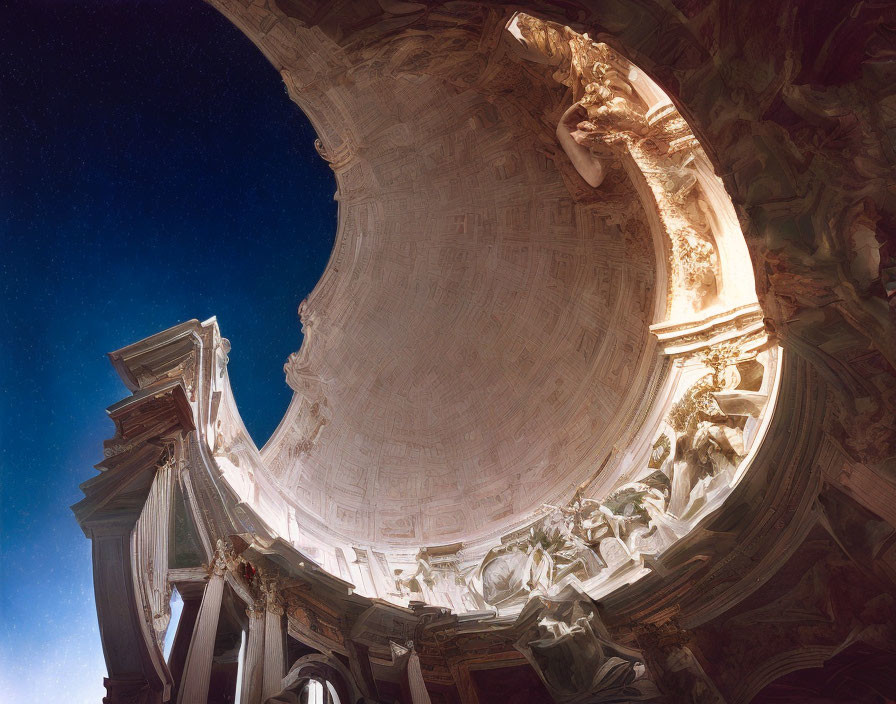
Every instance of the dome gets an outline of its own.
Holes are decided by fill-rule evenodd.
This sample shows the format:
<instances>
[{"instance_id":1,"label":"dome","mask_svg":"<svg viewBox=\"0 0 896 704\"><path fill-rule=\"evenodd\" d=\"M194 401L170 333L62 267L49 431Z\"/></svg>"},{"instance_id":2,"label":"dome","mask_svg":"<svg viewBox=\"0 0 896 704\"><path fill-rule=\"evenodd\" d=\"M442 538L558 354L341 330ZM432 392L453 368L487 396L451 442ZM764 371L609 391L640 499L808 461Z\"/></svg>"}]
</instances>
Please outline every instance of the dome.
<instances>
[{"instance_id":1,"label":"dome","mask_svg":"<svg viewBox=\"0 0 896 704\"><path fill-rule=\"evenodd\" d=\"M660 88L620 54L568 27L513 13L489 30L490 44L457 40L445 56L421 48L414 32L396 37L385 45L334 46L317 32L299 28L308 51L281 71L286 83L319 132L318 150L336 174L339 215L333 254L319 283L299 308L305 341L284 367L294 398L271 440L256 453L228 388L213 450L224 477L258 517L325 569L366 594L403 604L416 599L466 612L500 601L506 608L521 609L519 589L499 597L493 583L524 536L545 533L548 542L569 531L564 521L591 520L610 530L607 518L569 518L589 511L624 516L626 535L586 554L570 577L598 592L639 572L632 555L654 551L686 531L732 490L759 435L776 382L778 348L765 334L742 233L726 193L692 131ZM313 81L304 62L323 54L342 66L347 80ZM664 518L636 526L646 492L654 497ZM417 577L436 560L443 586L422 588ZM473 24L458 31L468 38L483 30ZM621 573L604 567L618 559Z\"/></svg>"},{"instance_id":2,"label":"dome","mask_svg":"<svg viewBox=\"0 0 896 704\"><path fill-rule=\"evenodd\" d=\"M294 396L277 431L260 450L243 426L226 371L231 348L214 319L188 321L109 355L133 396L108 409L117 429L75 513L94 544L94 563L110 690L153 692L154 700L202 701L214 687L271 704L335 692L340 701L473 702L753 701L757 696L828 695L795 672L821 666L841 693L861 679L876 702L893 649L894 454L891 214L885 135L892 88L884 27L867 7L813 14L783 0L772 10L754 3L528 3L532 15L487 3L348 2L212 0L264 52L318 132L317 150L335 172L339 216L333 254L319 283L298 309L305 338L283 369ZM166 600L172 585L190 596L192 621L164 663L159 648L171 615Z\"/></svg>"},{"instance_id":3,"label":"dome","mask_svg":"<svg viewBox=\"0 0 896 704\"><path fill-rule=\"evenodd\" d=\"M543 504L567 500L578 485L591 479L616 444L636 430L642 399L656 379L658 357L650 330L658 304L655 258L647 218L634 189L620 170L600 195L576 201L544 147L555 139L552 125L532 117L555 112L564 90L559 86L523 108L511 85L498 84L485 91L459 89L443 78L402 72L384 79L366 73L355 78L370 89L345 88L345 99L384 116L375 124L339 125L351 137L355 156L336 169L339 185L339 228L333 254L320 284L300 307L305 341L285 369L295 395L284 420L261 454L279 488L342 537L376 544L435 544L467 539L511 525Z\"/></svg>"}]
</instances>

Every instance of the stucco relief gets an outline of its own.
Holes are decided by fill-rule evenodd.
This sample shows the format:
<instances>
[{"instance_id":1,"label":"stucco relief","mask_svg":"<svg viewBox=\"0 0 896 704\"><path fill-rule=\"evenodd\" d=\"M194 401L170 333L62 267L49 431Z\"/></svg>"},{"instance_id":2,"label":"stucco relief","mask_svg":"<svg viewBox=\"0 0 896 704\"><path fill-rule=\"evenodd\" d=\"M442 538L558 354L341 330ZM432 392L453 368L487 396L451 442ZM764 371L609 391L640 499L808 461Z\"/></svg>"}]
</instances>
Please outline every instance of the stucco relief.
<instances>
[{"instance_id":1,"label":"stucco relief","mask_svg":"<svg viewBox=\"0 0 896 704\"><path fill-rule=\"evenodd\" d=\"M563 114L557 129L558 140L577 171L591 187L600 188L613 161L632 161L650 187L670 248L670 305L664 322L656 327L668 353L690 369L687 383L680 379L645 465L621 472L628 477L603 498L588 495L586 481L568 505L543 507L540 517L527 528L505 535L471 570L470 555L435 572L419 554L416 570L396 570L399 597L410 587L414 598L457 608L457 585L468 591L467 608L486 605L502 612L518 610L532 596L554 594L570 584L597 594L602 582L612 583L613 576L645 567L645 561L687 533L710 507L718 506L737 481L738 471L756 437L774 382L778 354L757 320L754 306L722 296L723 274L717 258L720 214L719 192L701 188L693 162L706 159L683 119L658 89L642 76L640 95L627 78L636 70L610 49L564 27L517 14L509 28L524 47L523 58L551 65L554 79L570 88L574 103ZM438 588L435 574L452 589Z\"/></svg>"},{"instance_id":2,"label":"stucco relief","mask_svg":"<svg viewBox=\"0 0 896 704\"><path fill-rule=\"evenodd\" d=\"M848 115L851 88L788 85L807 65L739 75L742 46L689 55L690 27L655 52L638 44L656 77L670 79L690 118L719 96L713 60L724 56L733 92L717 103L730 111L700 125L731 188L766 226L768 250L755 254L769 308L759 308L740 226L723 187L687 126L660 89L617 54L564 26L531 20L479 5L439 6L439 31L424 28L429 6L376 20L361 3L334 6L300 23L282 16L306 12L300 3L250 4L215 0L234 14L281 70L292 96L306 107L321 135L320 152L338 175L342 233L324 280L301 311L311 343L286 365L297 398L280 437L259 453L240 422L226 375L226 349L213 322L192 323L188 350L180 327L119 353L128 385L175 383L169 415L189 404L201 446L182 473L212 554L215 535L241 536L244 558L289 567L290 578L276 585L291 632L320 649L345 648L352 663L388 659L390 640L415 640L426 682L455 687L463 700L476 701L470 663L489 668L526 659L556 701L649 701L653 683L692 702L748 701L765 683L794 667L820 663L856 639L892 653L892 599L882 591L894 574L892 482L853 457L889 458L881 365L893 333L883 320L889 250L874 247L883 214L876 199L885 161L873 147L846 169L833 168L869 138L867 100ZM509 436L538 444L536 456L510 455L469 403L436 420L472 421L458 448L488 447L464 472L442 462L424 428L435 385L436 366L406 351L418 337L456 369L474 369L473 387L505 367L537 383L518 396L490 386L484 407L518 424ZM99 485L86 485L91 512L146 437L123 433L111 442ZM564 395L544 369L575 382L584 407L598 411L570 424L579 434L554 434ZM147 531L137 567L147 601L158 598L160 554ZM789 111L804 121L787 144L821 151L797 169L769 124L790 119ZM600 434L604 420L622 416L602 450L563 465L563 452ZM658 373L636 390L643 403L630 413L619 414L619 389L644 377L644 345ZM805 190L818 236L810 248L797 225L803 214L796 190ZM733 21L752 16L757 4L729 3L723 15ZM417 306L435 324L408 331L407 313ZM868 332L854 347L837 309ZM353 22L323 24L326 13L358 10ZM453 348L437 333L449 325L467 335ZM629 33L642 9L610 19ZM771 103L747 82L782 93ZM141 427L154 399L140 395ZM885 520L848 508L857 499ZM693 23L718 20L709 4ZM776 329L787 334L787 356L777 348ZM466 400L470 388L458 383L447 390ZM126 592L108 588L98 607ZM750 121L752 103L769 115ZM835 185L812 190L826 173ZM841 292L829 284L847 270ZM545 282L533 306L525 296ZM526 323L509 335L506 320ZM524 404L545 415L525 417Z\"/></svg>"},{"instance_id":3,"label":"stucco relief","mask_svg":"<svg viewBox=\"0 0 896 704\"><path fill-rule=\"evenodd\" d=\"M570 587L556 598L527 610L521 614L520 621L525 624L528 616L532 624L524 630L516 645L539 674L556 702L600 704L651 701L659 698L659 691L651 680L643 658L638 652L613 642L590 599Z\"/></svg>"},{"instance_id":4,"label":"stucco relief","mask_svg":"<svg viewBox=\"0 0 896 704\"><path fill-rule=\"evenodd\" d=\"M773 349L742 352L752 346L748 339L741 347L729 344L701 355L705 373L684 389L669 411L654 442L646 465L631 472L637 479L620 484L604 499L586 497L580 489L568 505L546 507L546 514L525 532L506 536L499 547L491 549L479 565L470 586L484 602L500 611L517 608L533 596L554 594L571 583L596 595L600 583L618 571L641 565L690 531L709 507L718 506L736 482L738 469L756 438L757 423L770 393L770 379L763 380L768 365L773 376L777 357ZM738 403L745 394L750 401Z\"/></svg>"},{"instance_id":5,"label":"stucco relief","mask_svg":"<svg viewBox=\"0 0 896 704\"><path fill-rule=\"evenodd\" d=\"M472 302L459 313L474 324L455 354L451 341L442 352L442 370L457 362L462 387L469 369L479 369L479 382L489 385L489 344L501 349L499 376L515 370L527 378L538 370L547 350L503 342L524 295L494 281L480 291L479 260L516 265L530 286L539 279L535 241L513 243L499 235L507 225L533 233L526 212L507 212L504 224L482 210L450 218L455 233L407 243L388 237L383 225L402 214L385 203L357 202L341 182L344 230L321 286L299 307L306 343L286 364L287 379L296 393L287 419L259 456L242 449L243 429L234 426L235 410L225 401L213 452L248 502L274 508L286 494L289 510L265 518L304 553L364 594L403 604L420 601L462 612L516 613L534 596L555 594L570 585L594 596L649 572L652 559L688 532L733 489L761 429L777 375L777 348L765 331L746 260L734 265L743 237L731 227L730 206L692 133L659 88L609 48L562 26L518 14L507 27L495 25L496 41L513 49L502 57L502 82L518 70L549 71L545 79L565 88L545 103L539 134L559 147L541 168L557 168L568 199L547 210L554 239L575 228L576 250L553 252L543 268L553 286L570 287L543 321L548 336L569 338L570 306L602 322L574 334L574 352L586 359L607 352L591 369L601 382L579 388L580 401L592 404L585 423L563 414L564 390L541 383L526 403L553 412L549 424L513 415L513 394L492 396L495 406L477 429L468 424L479 416L469 400L446 419L418 391L440 389L442 375L398 322L414 320L414 309L383 318L397 303L382 296L393 283L410 294L403 305L440 301L442 313L463 300ZM641 389L641 407L629 433L606 454L582 455L573 471L564 468L571 446L592 442L620 394L612 389L637 375L649 325L665 359L651 384ZM369 167L375 151L396 168L413 132L398 142L391 127L337 170ZM489 454L478 456L485 428L498 416L518 419L516 432L536 452L506 454L499 436L491 437ZM613 267L621 255L632 272L654 256L665 270L665 303L652 310L648 279ZM421 289L430 274L404 271L396 262L417 262L423 257L470 286L464 300L453 284ZM499 125L510 108L495 101L487 110L475 96L464 94L463 105L485 120L476 130ZM360 284L368 287L374 302L357 310L336 298ZM570 417L576 436L552 435L546 446L538 440L559 417ZM641 319L627 322L625 337L614 331L616 310L625 302ZM512 180L528 156L520 146L499 171ZM536 497L535 487L556 487L553 496L527 508L518 496ZM460 451L471 471L455 471L445 462ZM372 380L358 373L372 360L383 358ZM460 542L450 543L465 515L473 515ZM416 67L427 75L448 70L431 61ZM618 292L626 281L641 285L635 298ZM453 139L449 127L438 134L419 124L432 139ZM445 428L464 432L457 442L440 437ZM572 374L570 364L555 356L552 367ZM567 178L569 166L585 180L584 187ZM372 318L344 327L363 309ZM418 400L427 404L418 415L408 413ZM391 172L389 188L401 190L396 173ZM573 294L585 276L594 285ZM485 318L475 311L480 303L493 312ZM462 192L477 208L480 196ZM516 467L507 484L500 474ZM274 482L259 489L268 471ZM459 398L456 387L443 400Z\"/></svg>"},{"instance_id":6,"label":"stucco relief","mask_svg":"<svg viewBox=\"0 0 896 704\"><path fill-rule=\"evenodd\" d=\"M648 186L670 246L671 285L669 291L669 316L676 318L697 313L719 302L722 273L713 229L718 230L718 218L697 174L696 161L707 159L686 123L665 96L643 76L639 77L643 89L639 92L628 77L637 69L607 46L593 41L567 27L518 13L511 23L512 34L525 45L527 58L544 62L555 68L554 79L570 88L573 101L560 118L557 128L559 142L582 178L595 188L602 184L604 168L611 161L632 162Z\"/></svg>"},{"instance_id":7,"label":"stucco relief","mask_svg":"<svg viewBox=\"0 0 896 704\"><path fill-rule=\"evenodd\" d=\"M401 602L418 601L445 606L456 612L490 610L505 614L516 612L534 596L553 596L571 585L596 597L622 574L634 577L649 566L650 560L690 531L705 514L718 507L740 478L739 469L757 440L763 414L773 390L778 361L776 348L767 340L748 335L733 344L727 341L693 356L687 378L659 428L643 466L629 469L630 479L619 484L604 498L588 496L582 487L567 505L543 507L540 517L525 529L508 533L476 563L462 544L420 550L413 567L394 569L396 586L388 591L388 596ZM385 563L401 561L401 556L380 554Z\"/></svg>"}]
</instances>

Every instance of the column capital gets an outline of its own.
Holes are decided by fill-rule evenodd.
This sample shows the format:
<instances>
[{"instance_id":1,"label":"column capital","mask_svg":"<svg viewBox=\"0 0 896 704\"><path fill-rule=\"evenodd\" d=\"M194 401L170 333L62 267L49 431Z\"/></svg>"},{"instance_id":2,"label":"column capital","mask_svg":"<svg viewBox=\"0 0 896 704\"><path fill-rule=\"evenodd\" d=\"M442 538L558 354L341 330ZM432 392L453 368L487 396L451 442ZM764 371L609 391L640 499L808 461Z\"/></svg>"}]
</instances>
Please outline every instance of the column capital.
<instances>
[{"instance_id":1,"label":"column capital","mask_svg":"<svg viewBox=\"0 0 896 704\"><path fill-rule=\"evenodd\" d=\"M636 640L646 658L648 667L662 690L669 694L675 694L697 704L725 704L725 699L705 672L694 652L693 637L690 631L683 629L676 619L672 618L662 622L642 624L635 629Z\"/></svg>"},{"instance_id":2,"label":"column capital","mask_svg":"<svg viewBox=\"0 0 896 704\"><path fill-rule=\"evenodd\" d=\"M264 599L257 599L247 605L245 612L250 619L260 619L264 617L266 610L266 604Z\"/></svg>"},{"instance_id":3,"label":"column capital","mask_svg":"<svg viewBox=\"0 0 896 704\"><path fill-rule=\"evenodd\" d=\"M676 619L672 618L662 622L639 624L635 629L636 640L641 648L666 653L686 646L693 640L690 632L682 628Z\"/></svg>"},{"instance_id":4,"label":"column capital","mask_svg":"<svg viewBox=\"0 0 896 704\"><path fill-rule=\"evenodd\" d=\"M266 610L271 612L279 616L283 615L285 611L283 602L279 595L280 583L276 577L268 576L262 577L262 590L265 602Z\"/></svg>"},{"instance_id":5,"label":"column capital","mask_svg":"<svg viewBox=\"0 0 896 704\"><path fill-rule=\"evenodd\" d=\"M216 548L208 568L210 576L214 576L223 577L227 571L228 567L228 549L225 543L222 539L218 539L216 543Z\"/></svg>"}]
</instances>

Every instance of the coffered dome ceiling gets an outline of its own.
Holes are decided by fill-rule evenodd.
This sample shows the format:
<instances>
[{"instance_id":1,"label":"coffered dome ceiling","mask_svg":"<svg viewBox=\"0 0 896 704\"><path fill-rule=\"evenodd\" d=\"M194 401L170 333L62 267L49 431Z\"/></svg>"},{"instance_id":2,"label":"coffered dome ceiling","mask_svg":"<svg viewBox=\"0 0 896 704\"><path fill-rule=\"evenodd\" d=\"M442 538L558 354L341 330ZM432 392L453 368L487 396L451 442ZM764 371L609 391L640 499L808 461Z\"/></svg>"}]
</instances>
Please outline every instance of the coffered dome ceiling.
<instances>
[{"instance_id":1,"label":"coffered dome ceiling","mask_svg":"<svg viewBox=\"0 0 896 704\"><path fill-rule=\"evenodd\" d=\"M437 77L406 73L383 78L364 66L352 72L352 86L328 91L354 119L336 129L350 133L355 155L349 168L339 170L340 223L334 252L322 281L301 308L306 339L286 370L296 396L281 426L262 454L280 486L343 535L370 541L450 542L501 526L547 502L563 500L603 462L613 443L631 433L658 359L648 329L655 311L655 258L645 216L631 186L619 172L607 192L584 202L574 199L544 145L555 140L552 126L532 116L554 112L564 89L542 90L522 108L507 75L482 90L462 90Z\"/></svg>"},{"instance_id":2,"label":"coffered dome ceiling","mask_svg":"<svg viewBox=\"0 0 896 704\"><path fill-rule=\"evenodd\" d=\"M342 13L338 31L318 16L308 27L298 4L281 3L273 13L239 5L231 16L278 66L291 96L307 113L321 137L315 145L336 173L339 220L334 250L321 281L299 308L305 339L284 369L295 395L278 429L260 453L244 430L225 378L212 451L249 524L257 521L362 593L402 603L415 599L463 610L519 608L535 585L558 589L574 579L592 594L644 573L642 555L660 552L721 503L744 472L766 426L777 377L777 349L764 332L746 247L731 202L688 126L659 87L619 54L563 25L476 5L458 5L436 35L425 31L437 18L390 4L394 27L368 26L363 2Z\"/></svg>"},{"instance_id":3,"label":"coffered dome ceiling","mask_svg":"<svg viewBox=\"0 0 896 704\"><path fill-rule=\"evenodd\" d=\"M543 17L516 13L499 3L375 0L210 0L263 50L319 133L318 151L336 173L339 225L332 258L317 288L299 308L306 339L284 368L295 395L279 429L260 452L242 424L226 371L231 348L214 321L190 320L109 355L133 395L108 409L117 430L74 512L92 542L98 614L107 663L109 699L204 701L212 683L222 634L246 645L227 694L242 675L241 700L293 701L307 678L339 682L342 701L380 701L409 691L414 702L439 701L754 701L768 696L801 696L818 677L868 701L879 700L892 648L894 555L893 290L891 159L883 138L892 123L892 23L867 3L818 13L792 3L530 2ZM172 585L194 602L195 627L178 626L169 669L163 653ZM671 99L628 58L644 63L694 121L688 126Z\"/></svg>"}]
</instances>

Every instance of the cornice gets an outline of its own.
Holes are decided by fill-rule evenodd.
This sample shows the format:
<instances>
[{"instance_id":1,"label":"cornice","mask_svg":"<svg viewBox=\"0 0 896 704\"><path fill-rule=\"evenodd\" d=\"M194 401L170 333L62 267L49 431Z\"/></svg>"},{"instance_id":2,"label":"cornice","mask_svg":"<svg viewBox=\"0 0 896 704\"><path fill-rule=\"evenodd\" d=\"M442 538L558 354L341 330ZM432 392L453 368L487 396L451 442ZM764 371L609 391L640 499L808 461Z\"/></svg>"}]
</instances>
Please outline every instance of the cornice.
<instances>
[{"instance_id":1,"label":"cornice","mask_svg":"<svg viewBox=\"0 0 896 704\"><path fill-rule=\"evenodd\" d=\"M183 436L195 429L183 385L175 381L138 394L110 408L109 412L118 430L116 441L123 447L121 451L107 457L97 466L101 473L80 485L86 497L71 507L79 523L88 536L99 530L119 530L133 527L141 512L156 470L164 462L174 461Z\"/></svg>"}]
</instances>

